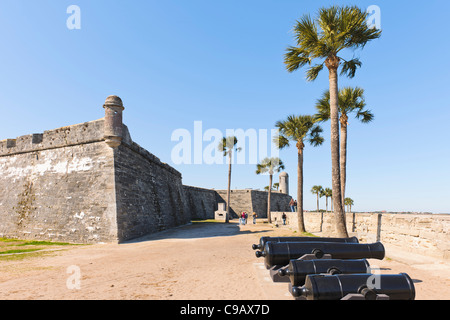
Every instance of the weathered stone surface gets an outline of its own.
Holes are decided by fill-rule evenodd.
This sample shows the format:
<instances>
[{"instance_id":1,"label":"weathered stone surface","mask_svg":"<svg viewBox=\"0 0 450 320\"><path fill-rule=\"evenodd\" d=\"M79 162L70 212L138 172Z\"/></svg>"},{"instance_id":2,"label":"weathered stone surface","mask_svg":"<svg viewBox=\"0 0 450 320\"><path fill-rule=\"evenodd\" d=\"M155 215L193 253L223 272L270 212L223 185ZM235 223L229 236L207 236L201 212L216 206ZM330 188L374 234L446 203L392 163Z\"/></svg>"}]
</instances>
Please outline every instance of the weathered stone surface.
<instances>
[{"instance_id":1,"label":"weathered stone surface","mask_svg":"<svg viewBox=\"0 0 450 320\"><path fill-rule=\"evenodd\" d=\"M231 190L230 203L231 201L230 209L231 217L236 218L243 211L248 212L246 213L256 212L259 218L267 218L267 208L268 192L248 189L249 190ZM271 192L271 211L287 211L289 208L289 203L292 197L288 195L274 191ZM218 198L218 202L226 202L227 198L227 190L217 190Z\"/></svg>"},{"instance_id":2,"label":"weathered stone surface","mask_svg":"<svg viewBox=\"0 0 450 320\"><path fill-rule=\"evenodd\" d=\"M404 250L441 259L450 259L450 215L422 214L410 214L346 213L347 231L357 236L361 242L374 242L378 240L385 243L400 247ZM305 228L310 232L321 232L326 236L335 236L335 221L332 213L304 212ZM294 229L298 229L297 217L297 213L287 212L287 225ZM282 212L272 212L272 218L277 218L277 221L281 221ZM381 224L378 223L378 216L381 215Z\"/></svg>"}]
</instances>

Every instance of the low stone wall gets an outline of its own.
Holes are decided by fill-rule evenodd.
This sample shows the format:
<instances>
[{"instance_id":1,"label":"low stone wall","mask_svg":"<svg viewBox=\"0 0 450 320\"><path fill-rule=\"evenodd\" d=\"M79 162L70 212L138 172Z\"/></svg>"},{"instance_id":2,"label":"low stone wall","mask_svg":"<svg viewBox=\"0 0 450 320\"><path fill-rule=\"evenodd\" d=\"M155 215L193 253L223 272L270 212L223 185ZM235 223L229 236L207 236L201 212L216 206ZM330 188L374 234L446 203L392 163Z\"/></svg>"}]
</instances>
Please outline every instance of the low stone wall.
<instances>
[{"instance_id":1,"label":"low stone wall","mask_svg":"<svg viewBox=\"0 0 450 320\"><path fill-rule=\"evenodd\" d=\"M396 246L405 251L437 258L445 260L450 260L450 215L420 214L398 214L356 213L346 213L346 219L347 229L350 234L357 236L360 241L369 243L378 241ZM304 215L306 232L317 233L321 232L325 236L336 236L334 214L330 213L305 212ZM298 229L298 224L297 213L286 212L287 218L287 225L293 229ZM280 224L282 223L282 212L272 212L272 219Z\"/></svg>"},{"instance_id":2,"label":"low stone wall","mask_svg":"<svg viewBox=\"0 0 450 320\"><path fill-rule=\"evenodd\" d=\"M216 196L216 192L213 190L184 185L183 186L188 205L191 215L191 219L215 219L215 212L217 209Z\"/></svg>"},{"instance_id":3,"label":"low stone wall","mask_svg":"<svg viewBox=\"0 0 450 320\"><path fill-rule=\"evenodd\" d=\"M251 213L252 212L256 212L259 218L267 218L267 209L268 191L246 189L244 190L231 190L231 218L237 218L243 211ZM275 191L272 191L271 196L271 210L276 211L283 211L289 209L289 203L292 197L289 195ZM227 190L216 190L218 197L217 202L226 202L227 196Z\"/></svg>"}]
</instances>

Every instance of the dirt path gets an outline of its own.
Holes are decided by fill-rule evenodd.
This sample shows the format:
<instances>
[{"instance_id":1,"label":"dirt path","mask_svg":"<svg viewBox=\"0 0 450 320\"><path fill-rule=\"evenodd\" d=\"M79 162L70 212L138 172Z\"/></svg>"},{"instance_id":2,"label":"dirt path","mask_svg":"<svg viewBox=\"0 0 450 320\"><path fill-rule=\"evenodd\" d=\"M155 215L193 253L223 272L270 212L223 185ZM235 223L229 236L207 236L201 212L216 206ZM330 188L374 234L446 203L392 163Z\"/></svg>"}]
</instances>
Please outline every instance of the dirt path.
<instances>
[{"instance_id":1,"label":"dirt path","mask_svg":"<svg viewBox=\"0 0 450 320\"><path fill-rule=\"evenodd\" d=\"M48 255L16 261L0 261L0 300L25 299L56 299L60 300L85 299L192 300L292 300L285 283L273 283L261 260L257 260L250 245L257 242L261 236L285 235L286 230L274 229L266 224L239 226L236 222L228 225L220 223L195 223L195 224L171 230L121 245L110 244L74 247ZM390 259L370 261L371 265L379 267L380 273L408 273L415 282L417 300L446 300L450 298L449 265L441 263L409 265ZM78 273L80 282L76 281Z\"/></svg>"}]
</instances>

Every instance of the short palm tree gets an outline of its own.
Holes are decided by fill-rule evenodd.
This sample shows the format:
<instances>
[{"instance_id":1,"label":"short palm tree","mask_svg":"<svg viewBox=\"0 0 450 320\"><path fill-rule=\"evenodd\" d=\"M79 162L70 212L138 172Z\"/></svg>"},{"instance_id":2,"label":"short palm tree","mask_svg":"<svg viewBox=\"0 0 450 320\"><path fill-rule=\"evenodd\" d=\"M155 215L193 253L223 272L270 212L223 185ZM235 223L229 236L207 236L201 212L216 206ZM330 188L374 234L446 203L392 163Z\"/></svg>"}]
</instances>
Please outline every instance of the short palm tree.
<instances>
[{"instance_id":1,"label":"short palm tree","mask_svg":"<svg viewBox=\"0 0 450 320\"><path fill-rule=\"evenodd\" d=\"M329 73L331 139L332 177L333 198L336 221L336 230L339 237L349 237L345 223L345 215L341 195L339 153L339 123L338 100L338 70L341 66L340 74L353 78L357 69L362 64L358 58L346 60L339 56L343 50L348 49L352 50L365 47L368 42L381 37L381 30L369 27L367 23L368 12L355 6L333 6L329 8L321 8L316 18L312 19L309 15L304 15L297 23L294 29L296 46L290 46L285 55L285 64L288 71L293 72L307 65L311 65L314 60L320 59L321 62L312 66L307 70L306 79L313 82L326 65Z\"/></svg>"},{"instance_id":2,"label":"short palm tree","mask_svg":"<svg viewBox=\"0 0 450 320\"><path fill-rule=\"evenodd\" d=\"M231 136L227 137L223 137L222 141L219 143L218 148L219 151L223 152L224 157L228 156L229 167L228 172L228 177L227 200L227 207L226 214L225 223L229 223L230 211L230 206L231 200L230 202L231 194L231 179L232 159L232 155L233 151L237 152L241 151L241 148L236 147L238 140L235 136Z\"/></svg>"},{"instance_id":3,"label":"short palm tree","mask_svg":"<svg viewBox=\"0 0 450 320\"><path fill-rule=\"evenodd\" d=\"M344 204L348 206L348 212L351 212L351 208L354 204L354 201L350 198L345 198L344 203Z\"/></svg>"},{"instance_id":4,"label":"short palm tree","mask_svg":"<svg viewBox=\"0 0 450 320\"><path fill-rule=\"evenodd\" d=\"M328 212L328 198L331 198L332 196L332 189L328 188L325 188L324 191L324 195L326 199L326 212Z\"/></svg>"},{"instance_id":5,"label":"short palm tree","mask_svg":"<svg viewBox=\"0 0 450 320\"><path fill-rule=\"evenodd\" d=\"M267 212L268 222L271 223L271 192L273 188L273 174L279 172L285 168L283 162L278 158L272 157L274 158L266 158L262 160L260 164L257 164L257 168L256 173L258 175L266 173L270 174L269 175L268 198L267 205Z\"/></svg>"},{"instance_id":6,"label":"short palm tree","mask_svg":"<svg viewBox=\"0 0 450 320\"><path fill-rule=\"evenodd\" d=\"M297 186L297 198L298 224L300 232L306 232L305 228L303 214L303 155L305 144L305 142L309 142L313 146L318 146L323 143L324 139L320 134L323 132L322 128L316 124L313 116L309 115L298 115L300 116L289 115L286 120L277 122L276 125L279 131L278 135L274 137L274 141L280 150L281 149L289 147L291 142L296 144L298 155L298 165L297 169L298 173Z\"/></svg>"},{"instance_id":7,"label":"short palm tree","mask_svg":"<svg viewBox=\"0 0 450 320\"><path fill-rule=\"evenodd\" d=\"M312 187L311 192L317 196L317 212L320 212L319 203L319 197L322 197L323 195L323 187L321 186L317 186L317 185Z\"/></svg>"},{"instance_id":8,"label":"short palm tree","mask_svg":"<svg viewBox=\"0 0 450 320\"><path fill-rule=\"evenodd\" d=\"M345 199L346 180L347 148L347 144L348 122L350 113L355 113L356 118L360 120L363 123L370 123L374 118L373 112L365 109L366 105L364 95L364 89L357 87L354 88L350 87L346 87L338 91L338 102L340 118L340 153L341 195L342 199ZM317 111L316 118L319 121L326 121L330 119L330 94L328 90L323 94L322 98L317 101L316 106Z\"/></svg>"}]
</instances>

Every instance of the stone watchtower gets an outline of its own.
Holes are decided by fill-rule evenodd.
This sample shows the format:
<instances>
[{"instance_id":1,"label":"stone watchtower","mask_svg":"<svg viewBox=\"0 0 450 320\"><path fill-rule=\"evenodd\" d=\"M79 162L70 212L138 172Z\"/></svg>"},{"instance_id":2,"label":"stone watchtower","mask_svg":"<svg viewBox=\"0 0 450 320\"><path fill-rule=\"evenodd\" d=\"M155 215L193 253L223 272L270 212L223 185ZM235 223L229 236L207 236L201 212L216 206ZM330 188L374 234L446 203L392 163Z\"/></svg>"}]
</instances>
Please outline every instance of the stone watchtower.
<instances>
[{"instance_id":1,"label":"stone watchtower","mask_svg":"<svg viewBox=\"0 0 450 320\"><path fill-rule=\"evenodd\" d=\"M282 172L279 176L279 189L280 193L288 194L289 196L289 177L287 173L286 172Z\"/></svg>"},{"instance_id":2,"label":"stone watchtower","mask_svg":"<svg viewBox=\"0 0 450 320\"><path fill-rule=\"evenodd\" d=\"M123 104L121 99L117 96L112 95L107 98L104 105L105 112L104 133L104 138L106 143L112 148L117 148L122 142L123 134L123 130L122 113L124 109Z\"/></svg>"}]
</instances>

